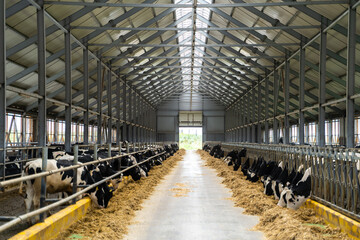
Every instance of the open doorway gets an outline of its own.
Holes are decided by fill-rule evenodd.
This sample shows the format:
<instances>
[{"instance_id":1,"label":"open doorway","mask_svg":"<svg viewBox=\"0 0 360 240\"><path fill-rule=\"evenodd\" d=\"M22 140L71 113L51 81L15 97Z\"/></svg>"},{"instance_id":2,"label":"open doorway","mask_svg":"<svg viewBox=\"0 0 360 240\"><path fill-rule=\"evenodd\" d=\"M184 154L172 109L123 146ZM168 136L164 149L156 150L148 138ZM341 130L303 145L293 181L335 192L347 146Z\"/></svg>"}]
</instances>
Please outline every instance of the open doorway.
<instances>
[{"instance_id":1,"label":"open doorway","mask_svg":"<svg viewBox=\"0 0 360 240\"><path fill-rule=\"evenodd\" d=\"M179 147L188 150L192 150L201 149L202 147L202 127L180 127L179 130Z\"/></svg>"}]
</instances>

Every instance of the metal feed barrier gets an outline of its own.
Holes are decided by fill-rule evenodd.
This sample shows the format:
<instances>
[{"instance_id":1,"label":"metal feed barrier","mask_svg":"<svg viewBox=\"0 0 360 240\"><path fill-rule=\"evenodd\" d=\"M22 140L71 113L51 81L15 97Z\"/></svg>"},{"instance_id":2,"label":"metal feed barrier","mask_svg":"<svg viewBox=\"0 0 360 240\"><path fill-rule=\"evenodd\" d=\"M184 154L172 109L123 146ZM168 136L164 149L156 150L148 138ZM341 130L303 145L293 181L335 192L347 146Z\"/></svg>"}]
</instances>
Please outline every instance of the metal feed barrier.
<instances>
[{"instance_id":1,"label":"metal feed barrier","mask_svg":"<svg viewBox=\"0 0 360 240\"><path fill-rule=\"evenodd\" d=\"M19 223L36 216L40 215L40 221L44 221L44 213L59 206L66 204L70 201L75 204L76 198L81 195L107 181L120 175L124 172L139 165L151 160L152 159L165 153L165 152L160 153L132 166L126 168L119 171L115 174L104 179L92 185L78 185L76 180L77 168L93 164L119 159L123 157L147 151L149 149L155 149L159 147L164 147L164 143L155 142L153 143L127 143L125 147L126 149L126 154L122 154L111 158L111 149L118 149L120 152L122 145L113 147L111 144L79 145L74 145L73 147L74 155L73 166L66 167L53 171L44 171L28 176L20 177L4 181L0 181L0 188L11 185L20 183L23 181L39 178L41 178L41 187L40 208L31 212L18 216L0 216L0 221L8 221L8 222L0 226L0 233ZM68 170L74 170L73 194L63 199L46 199L46 177L55 173L65 171ZM84 149L82 148L94 149L94 160L90 162L79 164L78 161L78 152L79 148ZM97 150L99 147L108 149L108 158L100 159L97 158ZM42 169L46 169L47 161L47 153L48 147L40 148L42 152ZM51 204L47 205L46 202L54 202ZM78 188L84 188L80 191L77 191ZM130 149L131 147L134 151L130 153ZM27 159L26 161L34 160L32 159Z\"/></svg>"},{"instance_id":2,"label":"metal feed barrier","mask_svg":"<svg viewBox=\"0 0 360 240\"><path fill-rule=\"evenodd\" d=\"M360 149L351 149L327 147L286 145L263 144L245 143L222 143L222 149L226 152L236 149L247 148L247 155L252 161L261 156L268 161L270 160L278 162L283 161L288 163L289 171L303 163L305 169L311 166L312 192L311 198L348 216L356 220L360 220L360 187L359 183L360 157ZM211 146L218 144L218 142L205 142Z\"/></svg>"}]
</instances>

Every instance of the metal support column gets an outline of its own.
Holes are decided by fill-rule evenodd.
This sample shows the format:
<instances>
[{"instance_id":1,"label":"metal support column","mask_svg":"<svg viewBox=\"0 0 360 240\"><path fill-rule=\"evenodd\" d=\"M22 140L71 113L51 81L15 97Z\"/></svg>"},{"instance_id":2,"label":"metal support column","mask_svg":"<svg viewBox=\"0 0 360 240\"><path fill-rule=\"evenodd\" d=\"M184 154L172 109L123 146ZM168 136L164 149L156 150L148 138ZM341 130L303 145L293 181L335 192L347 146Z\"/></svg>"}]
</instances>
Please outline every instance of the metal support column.
<instances>
[{"instance_id":1,"label":"metal support column","mask_svg":"<svg viewBox=\"0 0 360 240\"><path fill-rule=\"evenodd\" d=\"M258 114L257 121L258 121L257 128L257 143L261 143L261 122L260 124L261 116L261 110L262 112L261 107L261 81L260 83L261 79L259 75L258 84L258 93L257 110Z\"/></svg>"},{"instance_id":2,"label":"metal support column","mask_svg":"<svg viewBox=\"0 0 360 240\"><path fill-rule=\"evenodd\" d=\"M42 171L46 171L47 156L46 145L46 135L47 131L46 126L47 126L46 121L46 43L45 20L45 11L44 7L43 0L37 1L40 7L37 11L37 26L38 34L37 32L38 42L38 93L42 98L38 100L38 116L37 120L38 124L38 145L43 147L42 150L42 159L43 157L42 166ZM41 180L41 188L40 203L40 207L44 207L45 203L46 189L46 179L44 176ZM40 214L40 221L44 221L44 216Z\"/></svg>"},{"instance_id":3,"label":"metal support column","mask_svg":"<svg viewBox=\"0 0 360 240\"><path fill-rule=\"evenodd\" d=\"M116 79L116 118L118 119L116 125L116 145L119 146L120 146L121 132L121 120L120 122L121 114L121 108L120 101L121 93L120 95L121 88L120 83L120 79L118 76Z\"/></svg>"},{"instance_id":4,"label":"metal support column","mask_svg":"<svg viewBox=\"0 0 360 240\"><path fill-rule=\"evenodd\" d=\"M102 68L101 61L100 59L97 63L97 109L98 113L97 120L97 144L102 144L102 99L103 91L103 87Z\"/></svg>"},{"instance_id":5,"label":"metal support column","mask_svg":"<svg viewBox=\"0 0 360 240\"><path fill-rule=\"evenodd\" d=\"M319 72L319 103L318 128L318 132L319 140L318 145L321 147L325 146L325 107L321 105L326 102L325 94L326 90L326 66L327 38L327 32L323 31L326 27L325 18L322 18L321 25L320 46L320 51Z\"/></svg>"},{"instance_id":6,"label":"metal support column","mask_svg":"<svg viewBox=\"0 0 360 240\"><path fill-rule=\"evenodd\" d=\"M273 76L274 78L274 104L273 108L274 110L273 130L273 141L276 145L278 142L278 133L277 128L278 130L278 121L276 118L277 114L278 96L279 87L278 80L278 73L276 69L276 64L274 67L274 70L275 68Z\"/></svg>"},{"instance_id":7,"label":"metal support column","mask_svg":"<svg viewBox=\"0 0 360 240\"><path fill-rule=\"evenodd\" d=\"M65 103L66 101L67 105L65 108L65 149L67 152L71 152L71 135L72 113L71 114L72 107L72 91L71 60L71 35L69 29L69 25L68 28L68 32L65 33L65 83L66 81L65 88Z\"/></svg>"},{"instance_id":8,"label":"metal support column","mask_svg":"<svg viewBox=\"0 0 360 240\"><path fill-rule=\"evenodd\" d=\"M133 95L134 110L133 119L134 119L133 136L133 140L134 142L138 142L138 129L137 124L138 126L137 117L138 116L137 113L138 108L137 105L137 97L135 91Z\"/></svg>"},{"instance_id":9,"label":"metal support column","mask_svg":"<svg viewBox=\"0 0 360 240\"><path fill-rule=\"evenodd\" d=\"M0 165L0 177L4 178L1 180L5 180L5 167L4 162L5 164L6 141L6 137L5 133L6 129L6 72L5 68L6 64L6 39L5 35L6 15L6 10L5 1L1 1L0 6L0 34L1 32L0 39L0 69L1 67L0 74L0 164L4 165Z\"/></svg>"},{"instance_id":10,"label":"metal support column","mask_svg":"<svg viewBox=\"0 0 360 240\"><path fill-rule=\"evenodd\" d=\"M247 132L246 141L249 142L251 142L251 122L250 103L251 105L250 100L251 98L249 97L247 98L246 99L246 116Z\"/></svg>"},{"instance_id":11,"label":"metal support column","mask_svg":"<svg viewBox=\"0 0 360 240\"><path fill-rule=\"evenodd\" d=\"M123 122L122 139L123 141L127 141L129 140L128 138L127 123L127 105L126 92L127 94L126 87L126 79L124 79L123 86L122 98L123 114Z\"/></svg>"},{"instance_id":12,"label":"metal support column","mask_svg":"<svg viewBox=\"0 0 360 240\"><path fill-rule=\"evenodd\" d=\"M256 131L255 120L256 122L255 115L256 111L255 104L256 103L255 92L256 92L254 84L253 87L252 91L252 95L251 112L251 142L256 143Z\"/></svg>"},{"instance_id":13,"label":"metal support column","mask_svg":"<svg viewBox=\"0 0 360 240\"><path fill-rule=\"evenodd\" d=\"M129 102L129 122L130 122L128 126L129 138L129 142L133 142L133 124L132 126L133 122L133 96L131 88L129 88L129 98L128 96Z\"/></svg>"},{"instance_id":14,"label":"metal support column","mask_svg":"<svg viewBox=\"0 0 360 240\"><path fill-rule=\"evenodd\" d=\"M265 72L266 77L265 80L265 144L269 144L269 123L267 119L269 118L269 77L267 77L267 72Z\"/></svg>"},{"instance_id":15,"label":"metal support column","mask_svg":"<svg viewBox=\"0 0 360 240\"><path fill-rule=\"evenodd\" d=\"M285 63L285 67L284 86L284 98L285 104L284 102L285 107L284 126L285 133L284 131L284 144L289 144L290 140L289 127L290 129L289 122L289 115L288 117L289 111L289 100L290 102L289 95L289 83L290 79L289 78L290 64L290 60L288 59L289 55L287 54Z\"/></svg>"},{"instance_id":16,"label":"metal support column","mask_svg":"<svg viewBox=\"0 0 360 240\"><path fill-rule=\"evenodd\" d=\"M304 113L303 111L302 111L305 106L304 95L305 97L305 48L303 48L303 42L302 40L301 45L299 59L299 65L300 63L299 70L299 129L299 135L298 133L299 139L299 143L300 145L304 145L305 128Z\"/></svg>"},{"instance_id":17,"label":"metal support column","mask_svg":"<svg viewBox=\"0 0 360 240\"><path fill-rule=\"evenodd\" d=\"M45 12L43 4L43 0L40 0L38 3L41 8L37 10L37 25L38 33L37 31L38 45L38 93L42 98L38 100L38 118L37 116L38 138L37 136L38 145L45 147L46 145L46 135L47 131L46 116L46 44L45 21Z\"/></svg>"},{"instance_id":18,"label":"metal support column","mask_svg":"<svg viewBox=\"0 0 360 240\"><path fill-rule=\"evenodd\" d=\"M112 83L111 78L112 76L111 71L111 67L108 72L107 79L107 94L108 110L108 114L109 118L108 119L108 130L107 139L107 143L110 144L112 143Z\"/></svg>"},{"instance_id":19,"label":"metal support column","mask_svg":"<svg viewBox=\"0 0 360 240\"><path fill-rule=\"evenodd\" d=\"M354 10L351 5L349 6L348 21L348 32L347 39L348 37L347 56L347 70L346 93L346 134L346 146L349 148L353 148L354 146L354 99L350 98L354 95L355 83L355 69L356 35L356 7Z\"/></svg>"},{"instance_id":20,"label":"metal support column","mask_svg":"<svg viewBox=\"0 0 360 240\"><path fill-rule=\"evenodd\" d=\"M86 146L89 142L89 83L89 73L88 64L89 60L88 55L88 50L87 48L83 50L83 63L84 71L83 69L84 79L84 106L85 110L84 115L84 143Z\"/></svg>"},{"instance_id":21,"label":"metal support column","mask_svg":"<svg viewBox=\"0 0 360 240\"><path fill-rule=\"evenodd\" d=\"M242 104L242 142L246 142L247 138L246 140L246 126L245 128L246 122L246 106L244 98L243 98L241 102Z\"/></svg>"}]
</instances>

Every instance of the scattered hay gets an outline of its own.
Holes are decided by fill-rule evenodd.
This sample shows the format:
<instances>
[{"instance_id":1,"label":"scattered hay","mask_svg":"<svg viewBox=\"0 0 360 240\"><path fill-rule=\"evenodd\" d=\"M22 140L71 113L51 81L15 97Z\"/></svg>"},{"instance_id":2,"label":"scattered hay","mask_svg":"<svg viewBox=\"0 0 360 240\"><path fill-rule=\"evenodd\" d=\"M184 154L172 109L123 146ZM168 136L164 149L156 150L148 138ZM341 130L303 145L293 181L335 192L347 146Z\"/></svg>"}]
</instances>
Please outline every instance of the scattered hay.
<instances>
[{"instance_id":1,"label":"scattered hay","mask_svg":"<svg viewBox=\"0 0 360 240\"><path fill-rule=\"evenodd\" d=\"M220 177L224 178L222 182L225 186L232 190L232 199L237 207L241 207L245 209L244 214L258 215L260 220L254 229L264 232L267 239L272 240L295 240L299 239L316 240L324 239L331 240L350 239L345 233L341 233L339 229L332 228L326 224L322 219L316 216L313 210L305 208L301 208L297 211L277 206L277 202L273 196L267 196L263 193L264 189L261 183L253 183L244 179L245 177L240 170L235 172L222 161L211 156L206 152L202 150L198 150L197 152L209 167L215 169Z\"/></svg>"},{"instance_id":2,"label":"scattered hay","mask_svg":"<svg viewBox=\"0 0 360 240\"><path fill-rule=\"evenodd\" d=\"M147 178L142 178L138 181L129 180L127 184L121 183L113 198L110 201L108 208L104 209L91 209L89 213L82 219L73 225L66 231L60 234L56 239L67 239L75 234L82 236L84 240L89 239L120 239L128 232L128 227L135 215L135 211L142 209L141 203L146 199L149 198L155 187L170 171L173 168L177 165L178 161L182 160L185 153L185 149L180 149L176 154L165 161L162 165L153 167Z\"/></svg>"},{"instance_id":3,"label":"scattered hay","mask_svg":"<svg viewBox=\"0 0 360 240\"><path fill-rule=\"evenodd\" d=\"M173 197L187 197L189 192L190 192L190 189L189 189L187 184L181 183L176 183L175 186L177 186L177 187L169 189L169 191L173 192Z\"/></svg>"}]
</instances>

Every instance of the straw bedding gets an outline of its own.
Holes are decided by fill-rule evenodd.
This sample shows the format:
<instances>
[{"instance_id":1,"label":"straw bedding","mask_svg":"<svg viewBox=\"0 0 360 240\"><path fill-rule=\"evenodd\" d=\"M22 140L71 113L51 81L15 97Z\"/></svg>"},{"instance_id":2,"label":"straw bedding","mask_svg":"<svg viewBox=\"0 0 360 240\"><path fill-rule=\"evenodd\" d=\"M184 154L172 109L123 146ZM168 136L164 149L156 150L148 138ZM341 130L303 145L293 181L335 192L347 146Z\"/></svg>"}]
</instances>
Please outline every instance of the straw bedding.
<instances>
[{"instance_id":1,"label":"straw bedding","mask_svg":"<svg viewBox=\"0 0 360 240\"><path fill-rule=\"evenodd\" d=\"M163 162L163 165L153 167L147 178L142 178L136 182L129 180L128 183L121 183L119 188L115 193L113 197L110 201L109 206L105 209L93 209L82 219L73 225L65 232L60 234L56 239L71 239L75 238L88 239L120 239L127 233L129 225L135 215L135 211L140 210L142 202L150 196L156 186L177 164L183 157L185 150L181 149L177 153Z\"/></svg>"},{"instance_id":2,"label":"straw bedding","mask_svg":"<svg viewBox=\"0 0 360 240\"><path fill-rule=\"evenodd\" d=\"M310 209L302 208L296 211L289 209L276 206L277 202L273 196L266 196L263 192L263 187L260 182L254 183L247 181L241 171L234 171L221 160L210 156L208 152L199 149L196 153L200 154L206 165L216 170L219 176L223 178L222 183L228 188L232 190L232 199L237 207L244 208L246 214L259 216L259 222L253 230L263 231L267 239L272 240L296 240L300 239L313 240L318 240L322 239L331 240L349 239L346 234L342 233L339 229L332 228L324 223L324 221L315 215L314 211Z\"/></svg>"}]
</instances>

